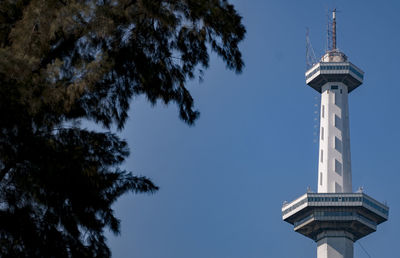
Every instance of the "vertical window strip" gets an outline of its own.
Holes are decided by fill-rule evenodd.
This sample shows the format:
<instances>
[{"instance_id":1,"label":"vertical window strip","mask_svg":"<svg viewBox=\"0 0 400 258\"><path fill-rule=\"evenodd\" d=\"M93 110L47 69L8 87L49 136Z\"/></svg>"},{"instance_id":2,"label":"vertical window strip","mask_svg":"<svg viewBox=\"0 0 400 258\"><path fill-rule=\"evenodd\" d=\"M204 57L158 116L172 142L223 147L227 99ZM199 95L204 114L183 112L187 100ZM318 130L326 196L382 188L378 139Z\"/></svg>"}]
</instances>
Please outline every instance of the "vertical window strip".
<instances>
[{"instance_id":1,"label":"vertical window strip","mask_svg":"<svg viewBox=\"0 0 400 258\"><path fill-rule=\"evenodd\" d=\"M323 160L323 151L321 148L320 155L320 161L322 164Z\"/></svg>"},{"instance_id":2,"label":"vertical window strip","mask_svg":"<svg viewBox=\"0 0 400 258\"><path fill-rule=\"evenodd\" d=\"M324 127L321 127L321 140L324 140Z\"/></svg>"},{"instance_id":3,"label":"vertical window strip","mask_svg":"<svg viewBox=\"0 0 400 258\"><path fill-rule=\"evenodd\" d=\"M340 96L337 91L336 93L335 91L334 96L334 101L335 105L339 106L340 104Z\"/></svg>"}]
</instances>

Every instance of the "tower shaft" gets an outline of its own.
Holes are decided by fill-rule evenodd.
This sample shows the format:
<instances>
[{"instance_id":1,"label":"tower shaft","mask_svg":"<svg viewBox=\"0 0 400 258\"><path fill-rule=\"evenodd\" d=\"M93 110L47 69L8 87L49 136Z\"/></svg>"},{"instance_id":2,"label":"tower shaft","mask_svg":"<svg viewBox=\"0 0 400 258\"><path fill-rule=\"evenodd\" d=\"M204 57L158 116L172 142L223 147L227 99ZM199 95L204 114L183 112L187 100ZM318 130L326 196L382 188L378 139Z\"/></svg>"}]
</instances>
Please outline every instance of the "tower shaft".
<instances>
[{"instance_id":1,"label":"tower shaft","mask_svg":"<svg viewBox=\"0 0 400 258\"><path fill-rule=\"evenodd\" d=\"M344 231L326 231L321 234L321 238L317 242L317 258L353 258L354 254L354 245L352 235Z\"/></svg>"},{"instance_id":2,"label":"tower shaft","mask_svg":"<svg viewBox=\"0 0 400 258\"><path fill-rule=\"evenodd\" d=\"M351 165L349 123L348 100L348 90L347 86L340 82L331 82L323 84L321 91L320 132L319 148L318 193L348 193L352 192L352 184Z\"/></svg>"}]
</instances>

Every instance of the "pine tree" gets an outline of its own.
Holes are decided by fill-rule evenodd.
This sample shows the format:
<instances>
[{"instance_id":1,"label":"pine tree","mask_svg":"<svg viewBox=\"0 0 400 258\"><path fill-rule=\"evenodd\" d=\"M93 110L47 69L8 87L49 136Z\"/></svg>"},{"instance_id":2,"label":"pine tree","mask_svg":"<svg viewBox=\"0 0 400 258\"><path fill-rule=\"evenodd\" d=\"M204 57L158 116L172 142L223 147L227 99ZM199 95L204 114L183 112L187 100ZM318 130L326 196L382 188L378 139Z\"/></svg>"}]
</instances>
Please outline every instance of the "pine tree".
<instances>
[{"instance_id":1,"label":"pine tree","mask_svg":"<svg viewBox=\"0 0 400 258\"><path fill-rule=\"evenodd\" d=\"M209 63L209 52L213 51L222 58L228 68L240 72L244 66L238 46L244 37L245 30L240 17L232 5L224 0L1 0L0 6L0 252L2 257L107 257L111 255L105 241L104 231L107 227L117 234L119 230L119 220L115 217L111 205L123 194L129 192L155 192L158 188L150 180L120 169L121 164L129 154L127 143L112 132L112 128L123 129L132 96L144 94L152 104L162 100L165 104L174 103L179 107L179 117L191 126L200 114L195 110L192 96L186 86L188 81L201 75ZM90 121L104 127L105 132L90 131L79 126L81 121Z\"/></svg>"}]
</instances>

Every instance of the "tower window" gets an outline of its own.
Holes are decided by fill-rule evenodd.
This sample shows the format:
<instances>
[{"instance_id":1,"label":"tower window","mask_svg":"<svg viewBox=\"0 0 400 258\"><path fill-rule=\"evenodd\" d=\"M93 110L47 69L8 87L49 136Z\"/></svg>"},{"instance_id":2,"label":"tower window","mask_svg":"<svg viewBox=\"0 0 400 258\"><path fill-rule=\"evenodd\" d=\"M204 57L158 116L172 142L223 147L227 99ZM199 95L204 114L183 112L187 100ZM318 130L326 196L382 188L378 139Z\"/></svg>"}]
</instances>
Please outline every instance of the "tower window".
<instances>
[{"instance_id":1,"label":"tower window","mask_svg":"<svg viewBox=\"0 0 400 258\"><path fill-rule=\"evenodd\" d=\"M340 126L341 119L335 114L334 126L339 129L341 128L341 124Z\"/></svg>"},{"instance_id":2,"label":"tower window","mask_svg":"<svg viewBox=\"0 0 400 258\"><path fill-rule=\"evenodd\" d=\"M323 175L321 171L320 173L320 185L322 186L323 179Z\"/></svg>"},{"instance_id":3,"label":"tower window","mask_svg":"<svg viewBox=\"0 0 400 258\"><path fill-rule=\"evenodd\" d=\"M331 90L337 90L338 88L338 86L336 85L332 85L331 88Z\"/></svg>"},{"instance_id":4,"label":"tower window","mask_svg":"<svg viewBox=\"0 0 400 258\"><path fill-rule=\"evenodd\" d=\"M322 113L322 118L324 118L324 115L325 111L324 113L325 108L323 104L322 106L322 110L321 115Z\"/></svg>"},{"instance_id":5,"label":"tower window","mask_svg":"<svg viewBox=\"0 0 400 258\"><path fill-rule=\"evenodd\" d=\"M323 151L321 148L320 155L320 161L322 164L323 160Z\"/></svg>"},{"instance_id":6,"label":"tower window","mask_svg":"<svg viewBox=\"0 0 400 258\"><path fill-rule=\"evenodd\" d=\"M340 175L342 175L342 164L338 161L335 159L335 172L339 174Z\"/></svg>"},{"instance_id":7,"label":"tower window","mask_svg":"<svg viewBox=\"0 0 400 258\"><path fill-rule=\"evenodd\" d=\"M340 96L337 91L336 93L335 91L334 98L335 105L338 105L339 107L340 101Z\"/></svg>"},{"instance_id":8,"label":"tower window","mask_svg":"<svg viewBox=\"0 0 400 258\"><path fill-rule=\"evenodd\" d=\"M324 127L321 127L321 140L324 140Z\"/></svg>"},{"instance_id":9,"label":"tower window","mask_svg":"<svg viewBox=\"0 0 400 258\"><path fill-rule=\"evenodd\" d=\"M335 138L335 143L334 141L335 147L335 149L339 152L341 153L342 151L342 144L341 140L336 137Z\"/></svg>"}]
</instances>

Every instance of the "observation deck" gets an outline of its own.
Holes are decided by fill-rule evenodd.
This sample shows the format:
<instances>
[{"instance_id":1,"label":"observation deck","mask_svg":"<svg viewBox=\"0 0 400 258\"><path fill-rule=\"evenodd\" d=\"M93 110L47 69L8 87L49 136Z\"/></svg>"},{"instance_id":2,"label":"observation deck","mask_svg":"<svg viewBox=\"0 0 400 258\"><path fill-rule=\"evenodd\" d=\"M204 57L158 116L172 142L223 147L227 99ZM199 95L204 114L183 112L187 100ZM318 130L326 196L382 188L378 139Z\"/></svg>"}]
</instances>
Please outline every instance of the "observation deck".
<instances>
[{"instance_id":1,"label":"observation deck","mask_svg":"<svg viewBox=\"0 0 400 258\"><path fill-rule=\"evenodd\" d=\"M362 70L350 62L347 61L347 57L341 52L328 52L321 60L306 72L305 76L307 85L313 88L317 91L321 93L321 89L323 85L329 82L341 82L347 85L349 93L359 86L363 83L364 73Z\"/></svg>"},{"instance_id":2,"label":"observation deck","mask_svg":"<svg viewBox=\"0 0 400 258\"><path fill-rule=\"evenodd\" d=\"M306 194L291 202L283 205L282 210L282 214L283 220L293 225L295 231L318 242L319 235L324 232L331 230L341 230L350 233L349 236L354 241L376 231L377 225L387 220L389 212L389 207L381 203L363 193L306 193Z\"/></svg>"}]
</instances>

